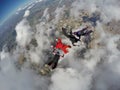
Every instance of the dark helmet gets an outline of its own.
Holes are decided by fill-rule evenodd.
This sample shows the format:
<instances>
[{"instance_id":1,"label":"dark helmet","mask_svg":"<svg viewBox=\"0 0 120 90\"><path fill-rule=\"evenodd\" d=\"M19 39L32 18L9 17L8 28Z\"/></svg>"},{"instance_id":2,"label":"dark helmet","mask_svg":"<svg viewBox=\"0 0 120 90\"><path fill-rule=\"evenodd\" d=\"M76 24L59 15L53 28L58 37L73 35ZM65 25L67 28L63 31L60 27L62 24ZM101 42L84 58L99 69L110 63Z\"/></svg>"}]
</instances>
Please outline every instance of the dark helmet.
<instances>
[{"instance_id":1,"label":"dark helmet","mask_svg":"<svg viewBox=\"0 0 120 90\"><path fill-rule=\"evenodd\" d=\"M55 53L58 55L61 53L58 51Z\"/></svg>"}]
</instances>

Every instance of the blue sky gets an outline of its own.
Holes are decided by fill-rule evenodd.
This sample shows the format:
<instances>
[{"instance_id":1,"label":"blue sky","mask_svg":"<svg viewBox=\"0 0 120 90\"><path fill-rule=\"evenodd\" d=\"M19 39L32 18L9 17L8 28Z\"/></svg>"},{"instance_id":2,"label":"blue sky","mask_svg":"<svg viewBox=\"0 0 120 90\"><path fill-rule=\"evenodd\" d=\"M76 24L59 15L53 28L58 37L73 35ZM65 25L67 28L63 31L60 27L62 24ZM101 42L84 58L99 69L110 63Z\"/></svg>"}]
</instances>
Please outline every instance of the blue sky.
<instances>
[{"instance_id":1,"label":"blue sky","mask_svg":"<svg viewBox=\"0 0 120 90\"><path fill-rule=\"evenodd\" d=\"M33 0L0 0L0 23L4 21L6 17L7 18L8 17L15 11L20 7L29 2Z\"/></svg>"}]
</instances>

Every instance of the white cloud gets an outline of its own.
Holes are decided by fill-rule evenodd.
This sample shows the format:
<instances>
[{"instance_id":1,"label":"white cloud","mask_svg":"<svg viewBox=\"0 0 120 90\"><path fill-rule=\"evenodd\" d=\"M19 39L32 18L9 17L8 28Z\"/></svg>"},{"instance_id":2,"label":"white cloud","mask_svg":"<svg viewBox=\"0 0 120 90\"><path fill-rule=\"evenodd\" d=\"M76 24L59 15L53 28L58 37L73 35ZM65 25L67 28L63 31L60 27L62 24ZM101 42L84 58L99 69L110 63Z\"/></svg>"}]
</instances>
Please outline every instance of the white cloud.
<instances>
[{"instance_id":1,"label":"white cloud","mask_svg":"<svg viewBox=\"0 0 120 90\"><path fill-rule=\"evenodd\" d=\"M63 7L57 7L54 13L55 15L55 20L52 21L56 24L57 22L58 24L58 22L62 17L64 13L65 7L66 6L61 6Z\"/></svg>"},{"instance_id":2,"label":"white cloud","mask_svg":"<svg viewBox=\"0 0 120 90\"><path fill-rule=\"evenodd\" d=\"M41 90L46 90L48 86L48 82L47 84L48 80L46 79L41 77L41 78L31 70L29 68L23 69L21 71L16 69L14 62L17 59L16 54L16 53L12 55L13 54L11 54L7 52L4 51L0 52L0 57L2 57L0 63L0 89L3 90L12 90L10 89L15 90L38 90L43 89Z\"/></svg>"},{"instance_id":3,"label":"white cloud","mask_svg":"<svg viewBox=\"0 0 120 90\"><path fill-rule=\"evenodd\" d=\"M24 17L28 17L30 14L30 10L27 9L25 12Z\"/></svg>"},{"instance_id":4,"label":"white cloud","mask_svg":"<svg viewBox=\"0 0 120 90\"><path fill-rule=\"evenodd\" d=\"M56 69L56 71L51 78L52 82L52 85L50 86L50 90L89 90L89 88L91 81L90 83L91 79L91 75L83 75L86 73L83 74L82 72L82 74L77 72L77 71L71 68L67 68L69 69Z\"/></svg>"},{"instance_id":5,"label":"white cloud","mask_svg":"<svg viewBox=\"0 0 120 90\"><path fill-rule=\"evenodd\" d=\"M24 19L18 23L15 29L17 34L16 39L16 40L18 44L19 45L24 47L29 44L30 41L32 36L32 30L30 26L28 21L26 20L28 19Z\"/></svg>"},{"instance_id":6,"label":"white cloud","mask_svg":"<svg viewBox=\"0 0 120 90\"><path fill-rule=\"evenodd\" d=\"M77 2L77 0L72 4L71 15L72 16L76 18L78 18L80 14L80 10L84 10L83 9L89 12L89 13L93 13L93 12L97 11L101 12L101 16L102 14L101 18L102 18L104 22L108 22L113 19L118 20L120 20L119 14L120 15L119 11L120 7L119 2L118 0L96 0L98 1L94 0L90 1L91 0L78 0Z\"/></svg>"},{"instance_id":7,"label":"white cloud","mask_svg":"<svg viewBox=\"0 0 120 90\"><path fill-rule=\"evenodd\" d=\"M65 56L63 60L60 64L60 66L70 67L70 70L69 68L65 69L56 69L51 78L52 82L52 85L50 86L50 90L88 90L100 90L98 89L107 90L119 90L119 81L120 83L119 76L120 73L119 68L119 60L120 52L116 47L117 44L115 42L120 38L119 34L118 36L111 36L111 34L107 33L104 32L103 28L102 23L98 23L96 28L98 32L100 35L98 39L96 39L96 46L98 42L102 44L104 46L100 47L97 47L89 50L84 54L85 56L84 58L76 57L77 53L78 55L80 54L75 51L83 49L79 47L77 48L73 48L72 46L72 49L69 54Z\"/></svg>"},{"instance_id":8,"label":"white cloud","mask_svg":"<svg viewBox=\"0 0 120 90\"><path fill-rule=\"evenodd\" d=\"M43 1L44 0L36 0L36 3Z\"/></svg>"},{"instance_id":9,"label":"white cloud","mask_svg":"<svg viewBox=\"0 0 120 90\"><path fill-rule=\"evenodd\" d=\"M27 68L23 67L22 71L17 71L13 61L17 61L18 55L19 57L20 52L24 54L27 60L26 64L30 64L29 60L35 63L40 64L40 68L48 58L48 57L44 50L48 53L48 48L50 51L50 45L51 41L55 39L49 34L52 33L57 33L52 31L53 30L48 28L51 26L56 27L53 25L55 24L59 21L64 13L65 6L64 6L60 8L57 7L54 13L56 14L54 19L50 22L46 22L41 22L35 26L36 30L33 34L32 28L29 24L28 20L25 18L29 16L30 13L28 9L25 13L22 21L19 22L15 28L17 33L16 40L18 45L16 49L13 53L10 53L2 51L0 54L0 61L1 59L0 66L1 67L0 74L0 84L1 84L0 88L3 90L10 90L8 89L17 90L102 90L119 90L120 86L119 87L120 79L119 81L120 75L120 68L119 63L120 51L116 49L117 44L116 42L120 37L119 35L117 36L109 34L104 31L103 22L97 22L97 26L95 27L96 31L95 31L98 35L92 47L94 48L88 50L83 54L84 58L79 57L83 48L82 44L80 47L73 47L69 50L70 52L66 55L65 56L59 64L57 69L52 73L51 77L43 77L36 75L28 66ZM94 1L88 0L80 0L72 4L71 15L78 19L79 15L79 11L82 9L85 9L89 11L89 13L91 13L97 10L101 12L101 16L105 23L113 19L119 20L119 13L118 11L119 7L116 0L105 0L107 1L101 0ZM31 38L35 38L37 42L38 46L34 47L34 46L30 44ZM48 17L48 8L46 8L43 14L43 17ZM62 41L67 43L70 44L70 40L69 42L66 38ZM30 45L30 50L26 50L25 46ZM100 44L104 46L99 46L96 44L100 43ZM110 10L114 10L111 13ZM50 23L52 22L56 22L53 24L54 23Z\"/></svg>"},{"instance_id":10,"label":"white cloud","mask_svg":"<svg viewBox=\"0 0 120 90\"><path fill-rule=\"evenodd\" d=\"M48 13L49 8L46 8L44 11L42 18L43 19L46 21L48 21L50 17L49 12Z\"/></svg>"}]
</instances>

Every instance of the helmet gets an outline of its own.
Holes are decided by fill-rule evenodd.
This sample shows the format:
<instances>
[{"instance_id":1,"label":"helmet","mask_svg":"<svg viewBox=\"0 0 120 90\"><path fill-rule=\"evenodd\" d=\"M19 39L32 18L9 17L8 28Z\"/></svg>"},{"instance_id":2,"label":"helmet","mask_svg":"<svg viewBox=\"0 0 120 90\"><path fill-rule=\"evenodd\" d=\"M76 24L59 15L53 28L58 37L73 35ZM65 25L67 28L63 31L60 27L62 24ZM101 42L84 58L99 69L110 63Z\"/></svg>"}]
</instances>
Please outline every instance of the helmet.
<instances>
[{"instance_id":1,"label":"helmet","mask_svg":"<svg viewBox=\"0 0 120 90\"><path fill-rule=\"evenodd\" d=\"M59 55L61 53L58 51L55 53Z\"/></svg>"}]
</instances>

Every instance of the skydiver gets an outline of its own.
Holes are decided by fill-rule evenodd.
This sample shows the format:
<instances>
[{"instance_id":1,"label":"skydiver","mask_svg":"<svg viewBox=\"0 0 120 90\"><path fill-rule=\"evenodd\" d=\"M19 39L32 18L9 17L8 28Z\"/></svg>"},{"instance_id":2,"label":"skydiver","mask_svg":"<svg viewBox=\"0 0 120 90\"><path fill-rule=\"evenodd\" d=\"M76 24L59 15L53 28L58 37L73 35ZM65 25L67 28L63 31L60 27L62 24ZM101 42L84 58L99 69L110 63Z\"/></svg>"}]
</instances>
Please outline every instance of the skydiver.
<instances>
[{"instance_id":1,"label":"skydiver","mask_svg":"<svg viewBox=\"0 0 120 90\"><path fill-rule=\"evenodd\" d=\"M85 36L90 35L90 33L94 32L92 30L88 30L89 27L88 26L84 28L83 29L76 32L73 32L73 34L77 36L79 39L80 41L81 37L81 36Z\"/></svg>"},{"instance_id":2,"label":"skydiver","mask_svg":"<svg viewBox=\"0 0 120 90\"><path fill-rule=\"evenodd\" d=\"M62 50L66 55L68 52L68 50L66 49L71 48L71 46L63 43L62 42L60 38L59 38L55 40L57 41L55 45L56 46L52 46L54 50L53 51L57 49L58 49Z\"/></svg>"},{"instance_id":3,"label":"skydiver","mask_svg":"<svg viewBox=\"0 0 120 90\"><path fill-rule=\"evenodd\" d=\"M65 31L67 31L67 29L62 27L62 31L64 35L68 38L69 38L69 39L72 43L73 46L77 46L74 44L76 43L81 40L79 40L79 39L75 37L72 33L72 31L71 29L69 34Z\"/></svg>"},{"instance_id":4,"label":"skydiver","mask_svg":"<svg viewBox=\"0 0 120 90\"><path fill-rule=\"evenodd\" d=\"M59 60L61 60L59 59L64 57L64 54L62 55L61 56L59 51L57 51L53 53L54 55L53 59L49 61L45 64L45 67L50 67L52 70L56 68Z\"/></svg>"},{"instance_id":5,"label":"skydiver","mask_svg":"<svg viewBox=\"0 0 120 90\"><path fill-rule=\"evenodd\" d=\"M44 66L40 71L42 75L46 75L47 74L57 67L58 63L58 62L62 56L63 58L64 56L64 54L62 55L61 56L59 51L54 51L53 55L54 53L54 57L50 60L47 61Z\"/></svg>"},{"instance_id":6,"label":"skydiver","mask_svg":"<svg viewBox=\"0 0 120 90\"><path fill-rule=\"evenodd\" d=\"M78 36L80 40L82 35L83 36L84 36L83 42L85 43L87 49L89 44L89 43L91 40L91 36L90 35L93 31L92 30L88 30L89 27L88 26L84 28L83 29L76 32L73 32L75 36L76 34L77 38Z\"/></svg>"}]
</instances>

